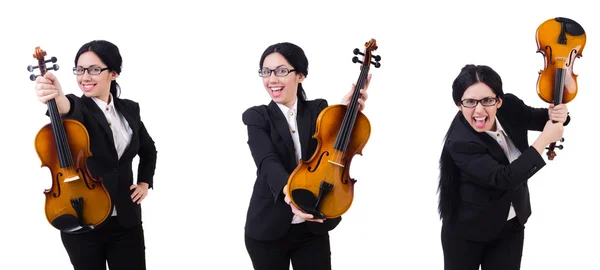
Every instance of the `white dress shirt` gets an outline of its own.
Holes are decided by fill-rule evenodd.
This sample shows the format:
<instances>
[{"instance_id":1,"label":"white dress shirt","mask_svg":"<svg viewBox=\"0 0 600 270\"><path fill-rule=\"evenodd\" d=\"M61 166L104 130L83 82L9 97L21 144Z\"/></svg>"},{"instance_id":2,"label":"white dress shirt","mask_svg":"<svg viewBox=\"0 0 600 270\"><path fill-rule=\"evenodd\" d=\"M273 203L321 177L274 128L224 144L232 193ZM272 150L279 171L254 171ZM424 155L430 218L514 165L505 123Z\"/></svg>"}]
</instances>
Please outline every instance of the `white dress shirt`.
<instances>
[{"instance_id":1,"label":"white dress shirt","mask_svg":"<svg viewBox=\"0 0 600 270\"><path fill-rule=\"evenodd\" d=\"M286 118L290 131L292 139L294 143L294 147L296 159L298 162L301 158L301 147L300 143L296 117L297 113L297 97L296 101L291 109L284 105L276 103ZM305 220L298 216L294 215L292 220L292 224L296 224L304 222Z\"/></svg>"},{"instance_id":2,"label":"white dress shirt","mask_svg":"<svg viewBox=\"0 0 600 270\"><path fill-rule=\"evenodd\" d=\"M496 131L484 131L489 135L497 141L500 146L503 150L510 163L511 163L522 154L505 132L497 118L496 119ZM513 219L516 215L512 202L511 203L507 220Z\"/></svg>"},{"instance_id":3,"label":"white dress shirt","mask_svg":"<svg viewBox=\"0 0 600 270\"><path fill-rule=\"evenodd\" d=\"M116 150L119 160L131 141L132 131L128 123L121 113L118 112L115 107L112 94L109 94L109 104L93 96L92 99L104 113L105 116L110 128L111 128ZM113 209L112 216L117 216L116 207L115 206Z\"/></svg>"}]
</instances>

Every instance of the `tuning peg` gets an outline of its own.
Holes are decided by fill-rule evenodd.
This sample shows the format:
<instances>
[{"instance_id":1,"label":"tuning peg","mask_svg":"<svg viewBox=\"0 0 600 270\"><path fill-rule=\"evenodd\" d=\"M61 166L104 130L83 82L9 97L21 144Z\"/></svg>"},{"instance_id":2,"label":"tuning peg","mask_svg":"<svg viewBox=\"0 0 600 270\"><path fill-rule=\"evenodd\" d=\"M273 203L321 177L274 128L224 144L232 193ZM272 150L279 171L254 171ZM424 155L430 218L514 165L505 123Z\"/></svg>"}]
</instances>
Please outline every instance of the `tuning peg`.
<instances>
[{"instance_id":1,"label":"tuning peg","mask_svg":"<svg viewBox=\"0 0 600 270\"><path fill-rule=\"evenodd\" d=\"M59 66L57 64L53 64L53 66L46 69L51 70L55 70L55 71L59 69Z\"/></svg>"},{"instance_id":2,"label":"tuning peg","mask_svg":"<svg viewBox=\"0 0 600 270\"><path fill-rule=\"evenodd\" d=\"M564 142L566 140L563 138L561 138L560 142Z\"/></svg>"},{"instance_id":3,"label":"tuning peg","mask_svg":"<svg viewBox=\"0 0 600 270\"><path fill-rule=\"evenodd\" d=\"M29 72L33 72L36 69L40 67L38 66L29 65L27 68L27 69ZM53 62L51 63L55 63L57 62L57 58L53 56L48 60L43 61L46 63ZM59 68L60 67L56 64L53 64L53 66L47 69L50 70L58 70Z\"/></svg>"},{"instance_id":4,"label":"tuning peg","mask_svg":"<svg viewBox=\"0 0 600 270\"><path fill-rule=\"evenodd\" d=\"M377 61L377 62L381 60L381 57L378 55L374 56L372 56L375 61Z\"/></svg>"},{"instance_id":5,"label":"tuning peg","mask_svg":"<svg viewBox=\"0 0 600 270\"><path fill-rule=\"evenodd\" d=\"M36 68L39 68L39 66L37 66L29 65L27 68L27 69L29 72L33 72Z\"/></svg>"},{"instance_id":6,"label":"tuning peg","mask_svg":"<svg viewBox=\"0 0 600 270\"><path fill-rule=\"evenodd\" d=\"M354 55L364 55L364 53L360 52L361 51L357 48L356 47L353 51Z\"/></svg>"},{"instance_id":7,"label":"tuning peg","mask_svg":"<svg viewBox=\"0 0 600 270\"><path fill-rule=\"evenodd\" d=\"M375 68L378 68L382 65L378 62L375 62L373 63Z\"/></svg>"},{"instance_id":8,"label":"tuning peg","mask_svg":"<svg viewBox=\"0 0 600 270\"><path fill-rule=\"evenodd\" d=\"M30 78L31 81L35 81L36 79L39 75L31 74L29 78Z\"/></svg>"},{"instance_id":9,"label":"tuning peg","mask_svg":"<svg viewBox=\"0 0 600 270\"><path fill-rule=\"evenodd\" d=\"M356 56L352 58L352 62L355 63L361 63L362 65L362 61L359 60L358 57L357 58Z\"/></svg>"},{"instance_id":10,"label":"tuning peg","mask_svg":"<svg viewBox=\"0 0 600 270\"><path fill-rule=\"evenodd\" d=\"M565 147L562 145L555 145L555 149L557 149L561 150ZM544 148L547 150L549 150L549 147Z\"/></svg>"}]
</instances>

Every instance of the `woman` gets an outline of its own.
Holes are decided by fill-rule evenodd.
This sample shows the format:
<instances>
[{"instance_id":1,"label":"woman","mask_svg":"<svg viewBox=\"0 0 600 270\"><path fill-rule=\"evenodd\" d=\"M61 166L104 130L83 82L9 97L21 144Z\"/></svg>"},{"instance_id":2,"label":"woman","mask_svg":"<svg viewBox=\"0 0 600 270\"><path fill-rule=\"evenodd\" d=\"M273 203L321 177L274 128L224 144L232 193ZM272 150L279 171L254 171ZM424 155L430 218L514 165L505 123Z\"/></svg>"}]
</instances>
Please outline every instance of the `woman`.
<instances>
[{"instance_id":1,"label":"woman","mask_svg":"<svg viewBox=\"0 0 600 270\"><path fill-rule=\"evenodd\" d=\"M445 269L477 270L481 264L483 270L492 269L520 269L524 235L524 225L531 213L528 186L528 180L546 164L542 156L547 145L562 138L563 128L570 120L565 104L551 106L547 109L529 107L513 94L504 94L500 76L490 67L482 65L466 65L454 81L452 94L454 102L459 109L445 137L445 142L440 160L439 209L443 223L441 237L444 255ZM528 130L542 131L532 145L528 143ZM551 120L558 121L555 125Z\"/></svg>"},{"instance_id":2,"label":"woman","mask_svg":"<svg viewBox=\"0 0 600 270\"><path fill-rule=\"evenodd\" d=\"M112 214L102 225L90 231L77 234L61 232L61 238L75 270L87 270L106 269L107 261L110 269L145 269L145 248L141 214L141 203L148 194L148 189L153 187L153 179L157 156L155 144L141 120L139 104L133 101L119 98L120 88L116 80L121 72L122 60L118 47L108 41L96 40L83 45L75 56L75 66L73 70L80 88L83 92L81 98L71 94L65 96L57 78L50 72L36 79L35 89L39 99L44 104L51 99L55 99L61 117L77 120L85 126L89 134L92 156L86 161L91 174L95 179L102 179L113 204ZM139 154L137 183L133 184L132 159Z\"/></svg>"},{"instance_id":3,"label":"woman","mask_svg":"<svg viewBox=\"0 0 600 270\"><path fill-rule=\"evenodd\" d=\"M331 269L329 231L335 228L341 221L341 217L327 220L317 219L310 214L304 213L291 204L286 185L290 175L297 166L299 159L307 160L313 155L318 142L312 137L315 131L318 114L329 105L325 99L307 100L302 84L308 73L308 60L301 48L292 43L279 43L269 46L264 52L259 63L259 74L262 78L265 89L271 98L271 102L267 105L255 106L248 109L243 113L243 121L248 130L248 143L257 168L257 176L250 202L245 227L245 244L255 270L270 269L278 270L289 269L290 260L295 270L312 269L310 270ZM362 97L358 100L361 111L364 107L367 96L366 91L371 78L369 74L365 88L360 90ZM351 90L343 99L342 103L347 105L354 89L354 85Z\"/></svg>"}]
</instances>

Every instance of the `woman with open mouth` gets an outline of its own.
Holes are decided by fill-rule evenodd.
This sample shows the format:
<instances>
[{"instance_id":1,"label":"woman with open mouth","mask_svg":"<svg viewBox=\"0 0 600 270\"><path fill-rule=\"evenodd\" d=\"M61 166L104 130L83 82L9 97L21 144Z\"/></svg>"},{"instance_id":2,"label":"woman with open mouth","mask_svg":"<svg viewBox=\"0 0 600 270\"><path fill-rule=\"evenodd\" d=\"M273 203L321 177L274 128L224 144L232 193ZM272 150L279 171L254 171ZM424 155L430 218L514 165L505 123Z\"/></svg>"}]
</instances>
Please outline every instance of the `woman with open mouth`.
<instances>
[{"instance_id":1,"label":"woman with open mouth","mask_svg":"<svg viewBox=\"0 0 600 270\"><path fill-rule=\"evenodd\" d=\"M302 49L293 43L279 43L270 46L264 51L259 64L259 75L262 79L264 87L272 101L267 105L254 106L243 112L243 121L248 130L248 143L257 167L257 176L247 215L245 227L245 244L255 270L288 270L291 261L294 270L331 270L329 231L334 229L341 221L341 217L324 220L303 212L290 203L286 187L290 175L296 167L299 159L308 160L316 150L317 140L312 137L315 132L317 118L322 110L329 106L325 99L307 100L302 84L308 73L308 61ZM372 75L368 75L364 89L359 90L362 95L358 102L362 111L367 97L367 89ZM348 105L354 90L354 85L341 103Z\"/></svg>"},{"instance_id":2,"label":"woman with open mouth","mask_svg":"<svg viewBox=\"0 0 600 270\"><path fill-rule=\"evenodd\" d=\"M504 94L500 77L492 68L482 65L466 65L454 81L452 95L458 110L446 135L440 161L439 198L439 212L443 221L441 237L443 249L445 270L478 270L481 264L482 269L520 269L524 237L524 227L531 213L528 185L528 180L546 164L542 156L546 146L562 139L563 125L567 125L570 119L565 105L550 105L549 109L530 107L513 94ZM537 139L529 146L528 139L528 130L541 131Z\"/></svg>"}]
</instances>

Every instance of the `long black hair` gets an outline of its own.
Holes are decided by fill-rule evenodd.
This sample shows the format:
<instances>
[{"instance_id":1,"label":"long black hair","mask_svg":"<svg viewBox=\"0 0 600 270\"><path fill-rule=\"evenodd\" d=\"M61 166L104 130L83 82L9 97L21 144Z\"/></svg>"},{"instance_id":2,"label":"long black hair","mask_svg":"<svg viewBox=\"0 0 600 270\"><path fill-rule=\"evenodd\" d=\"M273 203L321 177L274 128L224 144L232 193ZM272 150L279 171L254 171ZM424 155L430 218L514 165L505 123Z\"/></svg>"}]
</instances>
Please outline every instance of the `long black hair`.
<instances>
[{"instance_id":1,"label":"long black hair","mask_svg":"<svg viewBox=\"0 0 600 270\"><path fill-rule=\"evenodd\" d=\"M271 45L264 51L260 59L259 64L259 69L262 69L265 58L272 53L276 52L281 54L290 64L294 68L296 73L301 74L305 77L308 75L308 60L302 48L292 43L286 42L282 42ZM299 101L306 101L306 94L303 88L301 83L298 83L297 98L298 96Z\"/></svg>"},{"instance_id":2,"label":"long black hair","mask_svg":"<svg viewBox=\"0 0 600 270\"><path fill-rule=\"evenodd\" d=\"M80 56L84 53L89 51L94 52L107 67L109 71L113 71L119 74L121 73L122 63L122 58L119 50L117 46L112 43L108 41L102 40L94 40L87 43L82 46L77 53L75 59L75 66L77 66L78 60ZM121 91L120 87L116 80L112 80L110 87L110 92L114 97L118 97Z\"/></svg>"},{"instance_id":3,"label":"long black hair","mask_svg":"<svg viewBox=\"0 0 600 270\"><path fill-rule=\"evenodd\" d=\"M440 173L439 177L438 190L439 197L438 206L438 211L441 219L445 221L452 219L455 210L460 202L459 191L460 171L451 156L447 148L447 139L452 130L459 122L463 117L459 110L454 118L449 128L444 137L444 144L439 161L439 167ZM504 96L501 77L490 66L469 64L464 66L459 74L454 81L452 87L452 97L455 105L459 106L462 97L467 88L476 83L481 82L486 84L501 100Z\"/></svg>"}]
</instances>

